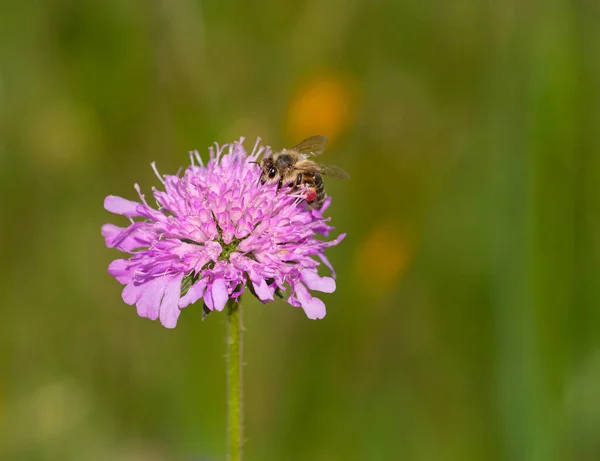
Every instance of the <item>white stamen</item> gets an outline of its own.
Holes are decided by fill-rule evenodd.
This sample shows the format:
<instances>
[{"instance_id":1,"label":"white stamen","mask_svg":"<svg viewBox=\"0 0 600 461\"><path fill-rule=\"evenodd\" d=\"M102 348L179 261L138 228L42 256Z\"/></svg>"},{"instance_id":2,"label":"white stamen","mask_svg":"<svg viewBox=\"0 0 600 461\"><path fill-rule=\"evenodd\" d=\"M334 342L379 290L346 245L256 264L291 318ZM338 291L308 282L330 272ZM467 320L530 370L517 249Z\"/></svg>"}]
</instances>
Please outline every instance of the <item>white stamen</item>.
<instances>
[{"instance_id":1,"label":"white stamen","mask_svg":"<svg viewBox=\"0 0 600 461\"><path fill-rule=\"evenodd\" d=\"M160 181L164 184L165 182L164 180L159 173L156 167L156 163L153 161L152 163L151 161L151 166L155 174Z\"/></svg>"},{"instance_id":2,"label":"white stamen","mask_svg":"<svg viewBox=\"0 0 600 461\"><path fill-rule=\"evenodd\" d=\"M227 148L229 149L229 153L231 153L233 149L233 144L225 144L221 147L221 151L219 153L219 158L222 154L223 155L225 148Z\"/></svg>"},{"instance_id":3,"label":"white stamen","mask_svg":"<svg viewBox=\"0 0 600 461\"><path fill-rule=\"evenodd\" d=\"M135 190L137 191L140 198L143 203L148 207L148 205L143 194L141 193L141 189L139 185L139 184L135 183L134 186Z\"/></svg>"},{"instance_id":4,"label":"white stamen","mask_svg":"<svg viewBox=\"0 0 600 461\"><path fill-rule=\"evenodd\" d=\"M260 152L257 153L257 149L258 149L261 138L259 137L257 137L257 140L252 151L251 156L253 156L256 158L259 154Z\"/></svg>"},{"instance_id":5,"label":"white stamen","mask_svg":"<svg viewBox=\"0 0 600 461\"><path fill-rule=\"evenodd\" d=\"M204 164L200 155L198 151L196 150L193 151L193 152L196 159L201 167L204 167Z\"/></svg>"},{"instance_id":6,"label":"white stamen","mask_svg":"<svg viewBox=\"0 0 600 461\"><path fill-rule=\"evenodd\" d=\"M219 146L219 144L215 142L215 143L217 150L216 161L218 162L221 155L223 151L226 147L230 147L231 150L231 146L229 144L225 144L221 146Z\"/></svg>"},{"instance_id":7,"label":"white stamen","mask_svg":"<svg viewBox=\"0 0 600 461\"><path fill-rule=\"evenodd\" d=\"M194 166L195 166L194 161L193 151L189 151L190 161L191 165Z\"/></svg>"}]
</instances>

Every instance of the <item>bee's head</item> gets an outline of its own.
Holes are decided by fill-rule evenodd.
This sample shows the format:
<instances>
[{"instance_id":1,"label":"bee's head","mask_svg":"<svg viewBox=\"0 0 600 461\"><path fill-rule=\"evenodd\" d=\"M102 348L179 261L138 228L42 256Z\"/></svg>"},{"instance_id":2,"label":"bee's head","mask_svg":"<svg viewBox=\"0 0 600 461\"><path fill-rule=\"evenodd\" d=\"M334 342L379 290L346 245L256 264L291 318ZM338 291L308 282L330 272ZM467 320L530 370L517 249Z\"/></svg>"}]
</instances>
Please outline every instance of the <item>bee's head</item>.
<instances>
[{"instance_id":1,"label":"bee's head","mask_svg":"<svg viewBox=\"0 0 600 461\"><path fill-rule=\"evenodd\" d=\"M274 183L278 181L280 176L272 157L266 157L262 159L260 165L262 170L260 180L261 184L269 183L270 184Z\"/></svg>"}]
</instances>

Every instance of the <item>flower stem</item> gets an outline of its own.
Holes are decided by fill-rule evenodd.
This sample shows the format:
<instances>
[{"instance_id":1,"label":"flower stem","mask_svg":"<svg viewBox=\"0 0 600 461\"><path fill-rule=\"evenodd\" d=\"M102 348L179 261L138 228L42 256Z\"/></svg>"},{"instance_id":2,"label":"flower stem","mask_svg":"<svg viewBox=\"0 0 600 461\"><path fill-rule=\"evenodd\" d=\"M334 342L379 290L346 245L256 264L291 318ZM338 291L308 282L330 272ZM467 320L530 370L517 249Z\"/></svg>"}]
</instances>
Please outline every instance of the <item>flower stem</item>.
<instances>
[{"instance_id":1,"label":"flower stem","mask_svg":"<svg viewBox=\"0 0 600 461\"><path fill-rule=\"evenodd\" d=\"M227 302L227 380L228 402L228 449L227 461L241 461L242 457L243 431L242 392L242 335L243 331L242 320L241 305L232 299Z\"/></svg>"}]
</instances>

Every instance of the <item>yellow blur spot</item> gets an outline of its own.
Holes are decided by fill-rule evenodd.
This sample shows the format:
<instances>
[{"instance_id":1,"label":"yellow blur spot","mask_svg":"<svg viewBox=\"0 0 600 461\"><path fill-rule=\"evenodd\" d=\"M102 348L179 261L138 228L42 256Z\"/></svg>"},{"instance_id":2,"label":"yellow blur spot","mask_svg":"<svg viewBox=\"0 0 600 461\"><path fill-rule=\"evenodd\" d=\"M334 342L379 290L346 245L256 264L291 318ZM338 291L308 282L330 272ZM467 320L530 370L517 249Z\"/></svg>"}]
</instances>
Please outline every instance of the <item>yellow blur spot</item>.
<instances>
[{"instance_id":1,"label":"yellow blur spot","mask_svg":"<svg viewBox=\"0 0 600 461\"><path fill-rule=\"evenodd\" d=\"M326 75L315 79L302 86L293 99L288 113L288 130L293 139L298 141L317 134L329 136L330 141L338 137L343 130L349 125L352 119L353 106L354 100L349 81L342 76Z\"/></svg>"},{"instance_id":2,"label":"yellow blur spot","mask_svg":"<svg viewBox=\"0 0 600 461\"><path fill-rule=\"evenodd\" d=\"M356 274L359 281L369 291L383 294L393 289L404 274L413 255L413 246L405 233L393 225L384 223L373 228L360 245L356 257Z\"/></svg>"}]
</instances>

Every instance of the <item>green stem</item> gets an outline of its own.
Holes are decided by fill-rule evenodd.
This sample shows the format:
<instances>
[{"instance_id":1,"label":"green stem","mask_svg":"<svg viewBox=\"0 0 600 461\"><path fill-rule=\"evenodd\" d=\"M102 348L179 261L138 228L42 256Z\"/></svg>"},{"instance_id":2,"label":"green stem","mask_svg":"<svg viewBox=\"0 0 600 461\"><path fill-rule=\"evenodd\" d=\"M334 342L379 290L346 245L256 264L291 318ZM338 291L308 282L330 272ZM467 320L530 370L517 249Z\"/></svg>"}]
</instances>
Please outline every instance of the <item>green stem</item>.
<instances>
[{"instance_id":1,"label":"green stem","mask_svg":"<svg viewBox=\"0 0 600 461\"><path fill-rule=\"evenodd\" d=\"M242 389L242 335L243 331L242 320L241 305L230 298L227 304L227 379L228 401L228 461L241 461L242 457L243 434Z\"/></svg>"}]
</instances>

